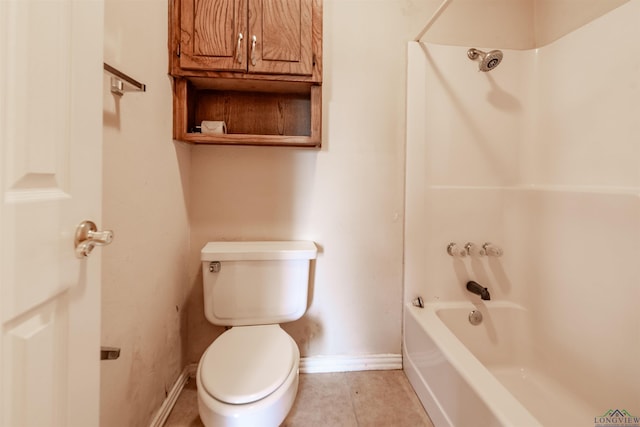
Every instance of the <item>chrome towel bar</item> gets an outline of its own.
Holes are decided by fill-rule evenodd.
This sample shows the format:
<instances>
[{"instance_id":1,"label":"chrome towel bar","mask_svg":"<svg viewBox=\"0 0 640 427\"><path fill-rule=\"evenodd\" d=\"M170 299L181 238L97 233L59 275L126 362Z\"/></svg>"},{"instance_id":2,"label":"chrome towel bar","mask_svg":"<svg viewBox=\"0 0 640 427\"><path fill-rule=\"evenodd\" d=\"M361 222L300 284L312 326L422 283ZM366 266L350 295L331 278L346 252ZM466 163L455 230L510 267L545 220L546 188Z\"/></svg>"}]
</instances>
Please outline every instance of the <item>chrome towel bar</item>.
<instances>
[{"instance_id":1,"label":"chrome towel bar","mask_svg":"<svg viewBox=\"0 0 640 427\"><path fill-rule=\"evenodd\" d=\"M111 92L120 96L122 96L126 90L129 90L145 92L146 90L146 85L135 80L124 73L106 63L103 63L104 72L105 71L111 75Z\"/></svg>"}]
</instances>

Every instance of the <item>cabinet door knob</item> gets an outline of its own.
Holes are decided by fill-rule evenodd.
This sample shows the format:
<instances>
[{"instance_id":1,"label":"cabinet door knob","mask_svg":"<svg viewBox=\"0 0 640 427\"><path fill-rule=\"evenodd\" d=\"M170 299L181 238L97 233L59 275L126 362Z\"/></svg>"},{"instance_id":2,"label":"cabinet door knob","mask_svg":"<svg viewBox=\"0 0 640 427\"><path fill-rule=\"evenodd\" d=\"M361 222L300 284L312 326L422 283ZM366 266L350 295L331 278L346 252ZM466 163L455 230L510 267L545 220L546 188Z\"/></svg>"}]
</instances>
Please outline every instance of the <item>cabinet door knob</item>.
<instances>
[{"instance_id":1,"label":"cabinet door knob","mask_svg":"<svg viewBox=\"0 0 640 427\"><path fill-rule=\"evenodd\" d=\"M243 38L243 34L241 33L238 34L237 48L236 55L236 59L238 63L242 63L242 52L241 45Z\"/></svg>"},{"instance_id":2,"label":"cabinet door knob","mask_svg":"<svg viewBox=\"0 0 640 427\"><path fill-rule=\"evenodd\" d=\"M252 36L251 55L251 65L255 66L256 64L256 55L255 51L257 40L256 34Z\"/></svg>"}]
</instances>

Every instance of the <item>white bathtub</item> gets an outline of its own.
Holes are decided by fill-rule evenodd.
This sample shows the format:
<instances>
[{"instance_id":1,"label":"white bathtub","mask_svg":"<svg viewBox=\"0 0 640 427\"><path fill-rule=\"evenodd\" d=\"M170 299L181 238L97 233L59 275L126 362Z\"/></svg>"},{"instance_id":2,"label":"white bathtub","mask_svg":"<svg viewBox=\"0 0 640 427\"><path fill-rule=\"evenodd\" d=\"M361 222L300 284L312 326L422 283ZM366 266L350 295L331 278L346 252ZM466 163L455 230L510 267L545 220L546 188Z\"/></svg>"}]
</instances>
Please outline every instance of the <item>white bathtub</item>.
<instances>
[{"instance_id":1,"label":"white bathtub","mask_svg":"<svg viewBox=\"0 0 640 427\"><path fill-rule=\"evenodd\" d=\"M599 410L578 399L570 392L570 388L559 384L534 360L528 313L524 308L510 302L492 301L476 306L466 301L428 304L423 309L407 304L404 316L404 370L436 427L496 426L511 427L556 426L560 427L593 425L593 417ZM481 324L473 326L467 318L473 309L481 311L484 318Z\"/></svg>"}]
</instances>

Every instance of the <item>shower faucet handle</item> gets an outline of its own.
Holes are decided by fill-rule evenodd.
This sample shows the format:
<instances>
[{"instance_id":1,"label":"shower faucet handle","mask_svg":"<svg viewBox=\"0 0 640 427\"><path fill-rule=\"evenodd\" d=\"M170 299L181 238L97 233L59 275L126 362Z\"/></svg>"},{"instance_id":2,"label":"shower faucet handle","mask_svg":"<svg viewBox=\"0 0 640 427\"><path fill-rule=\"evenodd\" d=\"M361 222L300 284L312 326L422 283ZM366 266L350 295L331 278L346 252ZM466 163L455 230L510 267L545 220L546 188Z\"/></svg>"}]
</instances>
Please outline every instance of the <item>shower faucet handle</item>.
<instances>
[{"instance_id":1,"label":"shower faucet handle","mask_svg":"<svg viewBox=\"0 0 640 427\"><path fill-rule=\"evenodd\" d=\"M503 255L503 251L500 247L489 242L485 242L482 247L485 251L487 256L501 257Z\"/></svg>"},{"instance_id":2,"label":"shower faucet handle","mask_svg":"<svg viewBox=\"0 0 640 427\"><path fill-rule=\"evenodd\" d=\"M486 255L486 251L484 247L480 247L477 245L471 242L467 242L464 246L467 255L472 256L477 256L481 257Z\"/></svg>"},{"instance_id":3,"label":"shower faucet handle","mask_svg":"<svg viewBox=\"0 0 640 427\"><path fill-rule=\"evenodd\" d=\"M448 244L447 248L447 252L450 256L460 258L466 257L467 255L467 251L463 248L457 247L459 246L455 243L452 242Z\"/></svg>"}]
</instances>

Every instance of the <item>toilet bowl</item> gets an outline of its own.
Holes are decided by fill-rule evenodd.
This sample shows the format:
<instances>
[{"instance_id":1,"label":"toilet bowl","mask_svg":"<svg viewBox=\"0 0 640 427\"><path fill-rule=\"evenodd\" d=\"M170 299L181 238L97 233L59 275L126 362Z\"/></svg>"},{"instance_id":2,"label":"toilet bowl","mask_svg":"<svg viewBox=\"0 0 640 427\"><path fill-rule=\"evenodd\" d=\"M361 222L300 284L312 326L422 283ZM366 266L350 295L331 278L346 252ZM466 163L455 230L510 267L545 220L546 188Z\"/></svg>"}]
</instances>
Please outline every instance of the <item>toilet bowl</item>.
<instances>
[{"instance_id":1,"label":"toilet bowl","mask_svg":"<svg viewBox=\"0 0 640 427\"><path fill-rule=\"evenodd\" d=\"M297 391L298 383L299 351L295 341L277 325L235 327L225 332L209 346L199 362L196 375L199 413L204 426L244 427L248 426L278 427L286 417L293 404Z\"/></svg>"},{"instance_id":2,"label":"toilet bowl","mask_svg":"<svg viewBox=\"0 0 640 427\"><path fill-rule=\"evenodd\" d=\"M300 354L296 343L278 324L298 319L306 312L311 259L315 259L317 250L313 242L295 241L291 242L210 242L201 251L203 277L205 316L211 323L232 327L223 333L206 349L199 362L196 375L199 415L205 427L277 427L283 422L292 406L297 392Z\"/></svg>"}]
</instances>

